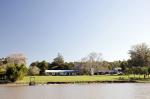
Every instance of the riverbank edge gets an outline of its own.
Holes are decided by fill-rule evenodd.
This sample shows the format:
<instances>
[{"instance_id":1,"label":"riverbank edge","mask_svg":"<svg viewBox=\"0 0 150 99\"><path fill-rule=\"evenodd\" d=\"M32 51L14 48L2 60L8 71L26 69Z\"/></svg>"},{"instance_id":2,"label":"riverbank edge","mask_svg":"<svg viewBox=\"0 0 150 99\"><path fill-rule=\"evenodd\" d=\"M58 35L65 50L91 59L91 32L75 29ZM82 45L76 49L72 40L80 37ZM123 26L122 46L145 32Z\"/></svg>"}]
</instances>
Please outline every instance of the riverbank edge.
<instances>
[{"instance_id":1,"label":"riverbank edge","mask_svg":"<svg viewBox=\"0 0 150 99\"><path fill-rule=\"evenodd\" d=\"M119 80L115 81L83 81L69 82L51 82L39 83L35 83L35 85L47 85L60 84L87 84L98 83L96 84L101 83L150 83L150 81L144 81L134 80L128 81L130 80L122 81ZM0 86L11 86L9 87L14 86L30 86L29 83L3 83L5 84L0 84Z\"/></svg>"}]
</instances>

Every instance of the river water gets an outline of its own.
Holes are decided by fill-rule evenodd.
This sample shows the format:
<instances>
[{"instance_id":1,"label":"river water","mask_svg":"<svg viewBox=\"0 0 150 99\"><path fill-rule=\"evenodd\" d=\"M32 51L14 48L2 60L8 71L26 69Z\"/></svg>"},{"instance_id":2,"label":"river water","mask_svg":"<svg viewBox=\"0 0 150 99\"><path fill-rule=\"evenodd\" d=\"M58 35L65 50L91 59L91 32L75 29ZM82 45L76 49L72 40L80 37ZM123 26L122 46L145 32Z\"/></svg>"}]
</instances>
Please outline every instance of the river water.
<instances>
[{"instance_id":1,"label":"river water","mask_svg":"<svg viewBox=\"0 0 150 99\"><path fill-rule=\"evenodd\" d=\"M113 83L111 84L72 84L48 85L27 86L0 86L0 99L150 99L150 84L138 83Z\"/></svg>"}]
</instances>

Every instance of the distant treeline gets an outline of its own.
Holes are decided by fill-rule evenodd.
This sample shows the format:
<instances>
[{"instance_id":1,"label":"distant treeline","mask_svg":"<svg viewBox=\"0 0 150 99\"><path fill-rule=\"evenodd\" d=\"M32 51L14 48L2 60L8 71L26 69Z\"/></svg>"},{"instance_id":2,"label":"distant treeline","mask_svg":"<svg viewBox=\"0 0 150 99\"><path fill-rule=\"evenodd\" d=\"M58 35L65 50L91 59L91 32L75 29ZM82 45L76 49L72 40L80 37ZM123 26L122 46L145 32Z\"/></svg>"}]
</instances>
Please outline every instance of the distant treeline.
<instances>
[{"instance_id":1,"label":"distant treeline","mask_svg":"<svg viewBox=\"0 0 150 99\"><path fill-rule=\"evenodd\" d=\"M8 56L9 57L1 58L0 61L0 72L1 78L4 78L10 81L15 81L24 77L22 76L29 75L33 75L31 76L38 75L45 75L45 70L49 69L50 70L77 70L79 71L79 75L90 75L91 73L91 68L93 68L95 74L100 70L112 70L113 68L120 67L122 70L124 74L140 74L138 75L144 74L146 78L146 75L149 75L150 71L150 49L148 45L144 43L143 43L132 46L131 49L129 51L130 58L127 60L121 60L112 62L108 62L108 61L102 59L102 54L93 52L88 55L87 56L82 58L81 61L73 62L65 62L65 61L62 55L58 53L58 55L54 58L52 62L43 61L39 62L40 61L33 62L29 65L31 66L26 66L26 59L25 55L16 53Z\"/></svg>"}]
</instances>

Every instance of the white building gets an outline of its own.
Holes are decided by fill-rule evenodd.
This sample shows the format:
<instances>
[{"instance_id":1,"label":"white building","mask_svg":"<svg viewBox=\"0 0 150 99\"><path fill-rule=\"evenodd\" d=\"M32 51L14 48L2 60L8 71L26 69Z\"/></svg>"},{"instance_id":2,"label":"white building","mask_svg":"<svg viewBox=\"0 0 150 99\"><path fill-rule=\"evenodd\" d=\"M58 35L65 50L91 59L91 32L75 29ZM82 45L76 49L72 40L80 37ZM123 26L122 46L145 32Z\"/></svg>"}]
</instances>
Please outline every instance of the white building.
<instances>
[{"instance_id":1,"label":"white building","mask_svg":"<svg viewBox=\"0 0 150 99\"><path fill-rule=\"evenodd\" d=\"M48 75L58 76L56 75L61 76L59 75L63 76L76 75L77 75L78 72L75 70L45 70L45 73Z\"/></svg>"}]
</instances>

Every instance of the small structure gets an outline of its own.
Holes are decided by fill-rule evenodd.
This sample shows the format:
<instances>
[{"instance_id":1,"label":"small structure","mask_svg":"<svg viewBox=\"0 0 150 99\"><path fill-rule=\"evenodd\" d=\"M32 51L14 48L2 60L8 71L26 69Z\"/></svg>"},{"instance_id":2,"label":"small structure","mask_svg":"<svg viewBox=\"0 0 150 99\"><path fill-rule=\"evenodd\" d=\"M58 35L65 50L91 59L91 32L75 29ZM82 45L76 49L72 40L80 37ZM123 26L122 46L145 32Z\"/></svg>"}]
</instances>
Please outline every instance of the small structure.
<instances>
[{"instance_id":1,"label":"small structure","mask_svg":"<svg viewBox=\"0 0 150 99\"><path fill-rule=\"evenodd\" d=\"M94 75L94 68L90 68L90 74L93 75Z\"/></svg>"},{"instance_id":2,"label":"small structure","mask_svg":"<svg viewBox=\"0 0 150 99\"><path fill-rule=\"evenodd\" d=\"M78 71L76 70L45 70L46 75L59 76L66 76L77 75Z\"/></svg>"},{"instance_id":3,"label":"small structure","mask_svg":"<svg viewBox=\"0 0 150 99\"><path fill-rule=\"evenodd\" d=\"M30 77L30 80L29 85L31 86L35 85L35 77Z\"/></svg>"},{"instance_id":4,"label":"small structure","mask_svg":"<svg viewBox=\"0 0 150 99\"><path fill-rule=\"evenodd\" d=\"M123 73L122 69L118 67L119 68L113 68L113 69L116 73L117 74L123 74Z\"/></svg>"},{"instance_id":5,"label":"small structure","mask_svg":"<svg viewBox=\"0 0 150 99\"><path fill-rule=\"evenodd\" d=\"M122 69L120 68L114 68L111 70L100 70L95 74L101 74L99 75L106 74L123 74Z\"/></svg>"},{"instance_id":6,"label":"small structure","mask_svg":"<svg viewBox=\"0 0 150 99\"><path fill-rule=\"evenodd\" d=\"M96 73L100 75L109 74L115 74L115 71L113 70L100 70Z\"/></svg>"}]
</instances>

